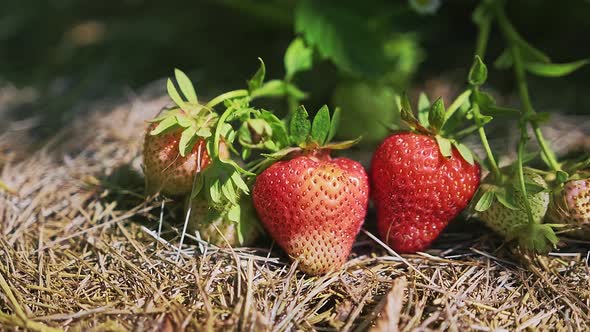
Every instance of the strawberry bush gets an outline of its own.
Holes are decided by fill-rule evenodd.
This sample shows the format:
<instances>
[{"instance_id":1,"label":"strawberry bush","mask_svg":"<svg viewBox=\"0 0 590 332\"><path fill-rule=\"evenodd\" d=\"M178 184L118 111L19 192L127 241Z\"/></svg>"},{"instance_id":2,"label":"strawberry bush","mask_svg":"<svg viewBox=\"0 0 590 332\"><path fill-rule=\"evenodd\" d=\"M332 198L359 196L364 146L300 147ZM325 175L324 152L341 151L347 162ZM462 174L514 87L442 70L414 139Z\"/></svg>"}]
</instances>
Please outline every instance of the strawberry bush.
<instances>
[{"instance_id":1,"label":"strawberry bush","mask_svg":"<svg viewBox=\"0 0 590 332\"><path fill-rule=\"evenodd\" d=\"M482 222L508 242L526 251L545 253L558 247L559 234L585 237L590 223L587 206L590 157L582 157L577 160L559 160L544 137L540 124L549 120L548 114L535 112L527 79L531 75L553 78L565 76L585 66L589 59L558 63L527 41L508 18L503 1L483 0L473 11L473 21L478 30L474 57L467 74L465 89L449 104L439 96L420 94L415 113L407 94L399 92L411 75L420 59L419 51L402 46L405 37L388 33L388 24L366 24L365 17L376 17L375 8L352 3L339 7L303 0L297 3L294 18L295 37L283 53L284 77L267 80L266 65L261 59L259 68L242 89L225 92L207 102L199 100L191 80L181 70L175 70L175 80L168 79L167 90L173 104L153 120L145 137L144 159L147 193L167 195L185 204L185 228L216 246L251 246L261 233L267 232L304 271L310 274L323 274L342 266L349 254L355 238L366 218L370 191L376 209L378 235L391 248L403 254L426 250L452 220L464 211L473 219ZM334 100L338 106L331 112L325 104L310 118L304 103L310 96L298 78L327 62L333 64L350 83L336 89ZM518 122L519 137L515 161L500 167L497 153L491 148L486 127L501 122ZM498 71L512 71L521 105L508 107L497 103L486 87L486 81ZM331 150L346 150L362 142L365 135L374 143L380 143L373 155L369 177L361 164L348 158L332 158ZM494 70L488 69L486 53L491 38L502 38L504 50L493 62ZM434 15L441 4L437 1L409 1L410 8L423 15ZM477 136L486 155L477 156L462 142L470 136ZM347 137L349 141L331 142L334 137ZM534 148L530 148L530 132L535 138ZM370 145L361 145L356 149L370 149ZM402 62L405 56L416 62Z\"/></svg>"}]
</instances>

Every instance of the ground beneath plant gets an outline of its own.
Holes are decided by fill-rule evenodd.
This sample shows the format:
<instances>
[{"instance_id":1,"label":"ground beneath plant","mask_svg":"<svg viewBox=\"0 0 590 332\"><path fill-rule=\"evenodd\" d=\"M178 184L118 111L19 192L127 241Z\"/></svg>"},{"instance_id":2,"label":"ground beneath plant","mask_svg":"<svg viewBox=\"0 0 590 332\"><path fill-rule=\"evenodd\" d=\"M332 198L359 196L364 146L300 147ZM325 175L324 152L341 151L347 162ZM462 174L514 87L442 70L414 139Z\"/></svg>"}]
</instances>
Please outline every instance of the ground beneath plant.
<instances>
[{"instance_id":1,"label":"ground beneath plant","mask_svg":"<svg viewBox=\"0 0 590 332\"><path fill-rule=\"evenodd\" d=\"M370 215L344 269L319 277L310 277L301 273L269 239L263 237L256 248L218 249L189 238L179 251L178 218L161 199L144 199L141 175L141 143L146 121L168 102L159 94L143 93L126 99L93 104L90 111L79 114L71 127L60 131L47 141L35 140L30 128L35 125L35 119L8 123L0 136L0 177L13 192L0 191L0 326L7 330L59 331L141 331L216 330L270 331L299 330L338 331L452 330L515 331L527 329L577 331L590 330L590 270L588 263L590 243L565 239L558 250L546 256L529 256L512 249L473 221L456 221L442 236L432 249L424 253L400 256L381 244L372 236L374 217ZM547 129L555 142L569 135L579 146L588 134L588 118L577 117ZM161 232L157 229L160 218L165 220Z\"/></svg>"}]
</instances>

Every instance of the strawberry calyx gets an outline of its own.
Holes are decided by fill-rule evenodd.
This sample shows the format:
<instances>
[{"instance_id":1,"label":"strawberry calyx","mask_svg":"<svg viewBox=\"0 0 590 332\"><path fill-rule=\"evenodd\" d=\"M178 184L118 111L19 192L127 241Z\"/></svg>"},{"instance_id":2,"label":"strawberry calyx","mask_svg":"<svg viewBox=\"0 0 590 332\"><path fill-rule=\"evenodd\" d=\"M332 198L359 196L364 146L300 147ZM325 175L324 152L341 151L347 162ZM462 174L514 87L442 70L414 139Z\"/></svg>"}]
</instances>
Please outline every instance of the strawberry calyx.
<instances>
[{"instance_id":1,"label":"strawberry calyx","mask_svg":"<svg viewBox=\"0 0 590 332\"><path fill-rule=\"evenodd\" d=\"M452 151L453 147L459 152L463 159L471 165L475 163L473 154L469 148L458 140L475 129L471 127L460 131L457 127L457 124L464 121L465 116L470 112L469 96L470 92L467 91L462 94L446 109L442 98L439 98L431 104L426 94L422 93L419 98L418 107L418 118L414 114L408 97L405 93L401 100L400 110L401 120L407 129L416 133L433 137L436 141L442 155L447 158L452 157Z\"/></svg>"},{"instance_id":2,"label":"strawberry calyx","mask_svg":"<svg viewBox=\"0 0 590 332\"><path fill-rule=\"evenodd\" d=\"M248 169L252 172L258 174L276 161L303 155L307 155L319 158L325 158L329 156L331 150L340 150L347 149L358 143L362 138L340 142L331 142L336 133L340 116L340 109L336 108L331 117L329 109L326 105L322 106L317 112L313 120L310 120L308 112L302 104L291 116L287 125L282 121L274 121L275 129L268 122L266 126L260 126L261 130L255 131L258 133L265 131L271 133L268 137L269 141L260 141L266 146L270 145L275 149L269 149L271 153L262 153L261 158L250 163ZM251 133L250 128L242 130L246 136ZM275 136L275 132L281 134ZM253 137L249 135L249 140ZM268 142L274 142L269 145Z\"/></svg>"}]
</instances>

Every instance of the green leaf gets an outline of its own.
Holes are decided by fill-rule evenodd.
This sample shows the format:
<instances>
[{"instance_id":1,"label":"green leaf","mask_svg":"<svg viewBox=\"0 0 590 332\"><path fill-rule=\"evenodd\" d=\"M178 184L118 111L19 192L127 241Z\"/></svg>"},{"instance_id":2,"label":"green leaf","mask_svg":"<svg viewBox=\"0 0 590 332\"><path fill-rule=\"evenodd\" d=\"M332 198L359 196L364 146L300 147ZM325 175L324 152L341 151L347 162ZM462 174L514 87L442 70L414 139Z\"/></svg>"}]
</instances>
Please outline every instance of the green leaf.
<instances>
[{"instance_id":1,"label":"green leaf","mask_svg":"<svg viewBox=\"0 0 590 332\"><path fill-rule=\"evenodd\" d=\"M590 63L590 59L583 59L585 60L573 61L575 62L557 64L555 63L529 62L525 62L524 66L526 70L533 74L540 76L549 77L559 77L567 75L586 65Z\"/></svg>"},{"instance_id":2,"label":"green leaf","mask_svg":"<svg viewBox=\"0 0 590 332\"><path fill-rule=\"evenodd\" d=\"M444 102L442 98L438 98L432 105L429 112L428 116L428 120L431 128L434 132L438 132L443 126L445 121L445 109Z\"/></svg>"},{"instance_id":3,"label":"green leaf","mask_svg":"<svg viewBox=\"0 0 590 332\"><path fill-rule=\"evenodd\" d=\"M285 90L287 95L292 97L296 100L301 100L306 98L307 94L303 91L293 84L289 83L285 83Z\"/></svg>"},{"instance_id":4,"label":"green leaf","mask_svg":"<svg viewBox=\"0 0 590 332\"><path fill-rule=\"evenodd\" d=\"M209 194L212 202L217 203L221 203L221 198L222 194L221 189L221 185L219 179L215 179L211 180L213 181L209 187Z\"/></svg>"},{"instance_id":5,"label":"green leaf","mask_svg":"<svg viewBox=\"0 0 590 332\"><path fill-rule=\"evenodd\" d=\"M330 124L330 128L327 139L325 141L326 143L331 141L333 139L337 132L340 120L341 111L341 107L336 107L333 114L332 115L331 123Z\"/></svg>"},{"instance_id":6,"label":"green leaf","mask_svg":"<svg viewBox=\"0 0 590 332\"><path fill-rule=\"evenodd\" d=\"M179 94L171 79L167 79L167 90L168 94L173 101L180 107L183 108L185 105L185 103Z\"/></svg>"},{"instance_id":7,"label":"green leaf","mask_svg":"<svg viewBox=\"0 0 590 332\"><path fill-rule=\"evenodd\" d=\"M465 145L461 143L457 142L454 142L454 146L456 147L458 151L465 161L467 161L470 165L474 165L475 161L472 153L469 148Z\"/></svg>"},{"instance_id":8,"label":"green leaf","mask_svg":"<svg viewBox=\"0 0 590 332\"><path fill-rule=\"evenodd\" d=\"M157 135L163 132L168 129L172 128L178 124L177 119L175 116L170 116L161 121L150 133L150 135Z\"/></svg>"},{"instance_id":9,"label":"green leaf","mask_svg":"<svg viewBox=\"0 0 590 332\"><path fill-rule=\"evenodd\" d=\"M307 139L311 128L311 124L308 118L308 114L304 106L300 106L295 112L292 117L290 123L290 130L291 142L297 145L304 143Z\"/></svg>"},{"instance_id":10,"label":"green leaf","mask_svg":"<svg viewBox=\"0 0 590 332\"><path fill-rule=\"evenodd\" d=\"M452 149L451 142L449 139L439 136L441 135L436 135L435 138L439 147L441 153L444 157L448 158L452 156Z\"/></svg>"},{"instance_id":11,"label":"green leaf","mask_svg":"<svg viewBox=\"0 0 590 332\"><path fill-rule=\"evenodd\" d=\"M309 45L316 47L320 55L324 58L330 59L342 71L368 77L380 77L389 70L391 65L386 56L383 47L387 32L385 27L378 31L379 25L371 24L369 15L370 7L361 2L348 2L343 6L324 1L302 0L297 2L295 13L295 31L302 34Z\"/></svg>"},{"instance_id":12,"label":"green leaf","mask_svg":"<svg viewBox=\"0 0 590 332\"><path fill-rule=\"evenodd\" d=\"M530 61L535 62L550 63L551 61L550 57L545 54L540 50L536 48L529 43L525 40L519 35L516 41L516 42L519 47L520 53L524 60L526 62Z\"/></svg>"},{"instance_id":13,"label":"green leaf","mask_svg":"<svg viewBox=\"0 0 590 332\"><path fill-rule=\"evenodd\" d=\"M429 127L428 115L430 110L431 105L427 95L423 92L421 92L419 96L418 105L418 119L421 125L425 127Z\"/></svg>"},{"instance_id":14,"label":"green leaf","mask_svg":"<svg viewBox=\"0 0 590 332\"><path fill-rule=\"evenodd\" d=\"M308 70L312 67L312 60L313 50L305 45L304 41L300 38L295 38L288 47L285 54L284 61L284 65L285 67L287 80L291 80L296 73Z\"/></svg>"},{"instance_id":15,"label":"green leaf","mask_svg":"<svg viewBox=\"0 0 590 332\"><path fill-rule=\"evenodd\" d=\"M479 212L483 212L489 209L491 206L494 200L495 196L496 196L494 192L490 191L485 191L478 201L475 206L475 210Z\"/></svg>"},{"instance_id":16,"label":"green leaf","mask_svg":"<svg viewBox=\"0 0 590 332\"><path fill-rule=\"evenodd\" d=\"M483 62L481 58L477 55L476 55L473 63L470 69L468 76L468 82L475 86L479 86L485 83L487 79L488 72L487 67Z\"/></svg>"},{"instance_id":17,"label":"green leaf","mask_svg":"<svg viewBox=\"0 0 590 332\"><path fill-rule=\"evenodd\" d=\"M322 146L325 142L330 130L330 117L328 107L325 105L320 108L320 109L315 116L313 122L311 130L311 138L316 142Z\"/></svg>"},{"instance_id":18,"label":"green leaf","mask_svg":"<svg viewBox=\"0 0 590 332\"><path fill-rule=\"evenodd\" d=\"M266 71L264 61L260 58L258 58L258 59L260 63L260 67L259 68L253 76L248 82L248 88L250 92L252 92L257 89L258 89L262 86L265 76Z\"/></svg>"},{"instance_id":19,"label":"green leaf","mask_svg":"<svg viewBox=\"0 0 590 332\"><path fill-rule=\"evenodd\" d=\"M189 128L184 129L181 135L179 143L179 151L182 157L186 156L193 148L196 141L196 132L194 128L193 127L189 127Z\"/></svg>"},{"instance_id":20,"label":"green leaf","mask_svg":"<svg viewBox=\"0 0 590 332\"><path fill-rule=\"evenodd\" d=\"M197 96L193 85L191 81L184 72L178 69L175 69L175 76L179 86L183 94L188 101L192 103L198 103Z\"/></svg>"}]
</instances>

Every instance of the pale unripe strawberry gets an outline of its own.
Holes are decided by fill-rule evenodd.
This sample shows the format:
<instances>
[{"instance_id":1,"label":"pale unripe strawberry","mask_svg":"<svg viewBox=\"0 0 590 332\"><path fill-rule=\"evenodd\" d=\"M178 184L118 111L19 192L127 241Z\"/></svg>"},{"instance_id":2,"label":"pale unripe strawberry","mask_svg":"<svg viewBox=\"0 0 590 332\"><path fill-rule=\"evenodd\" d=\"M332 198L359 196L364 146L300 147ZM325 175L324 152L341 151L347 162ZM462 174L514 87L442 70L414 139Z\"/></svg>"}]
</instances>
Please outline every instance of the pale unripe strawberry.
<instances>
[{"instance_id":1,"label":"pale unripe strawberry","mask_svg":"<svg viewBox=\"0 0 590 332\"><path fill-rule=\"evenodd\" d=\"M548 217L552 222L572 226L573 230L566 234L585 239L590 239L590 179L569 180L560 190L554 192L548 213Z\"/></svg>"},{"instance_id":2,"label":"pale unripe strawberry","mask_svg":"<svg viewBox=\"0 0 590 332\"><path fill-rule=\"evenodd\" d=\"M228 215L228 211L219 211L211 210L205 197L201 194L193 198L187 198L185 202L185 213L187 213L190 206L190 213L187 227L187 231L192 234L199 232L201 239L219 247L230 247L247 246L251 245L261 232L251 200L249 196L243 197L240 201L240 214L238 222L230 220ZM212 218L208 217L209 212L218 214Z\"/></svg>"}]
</instances>

